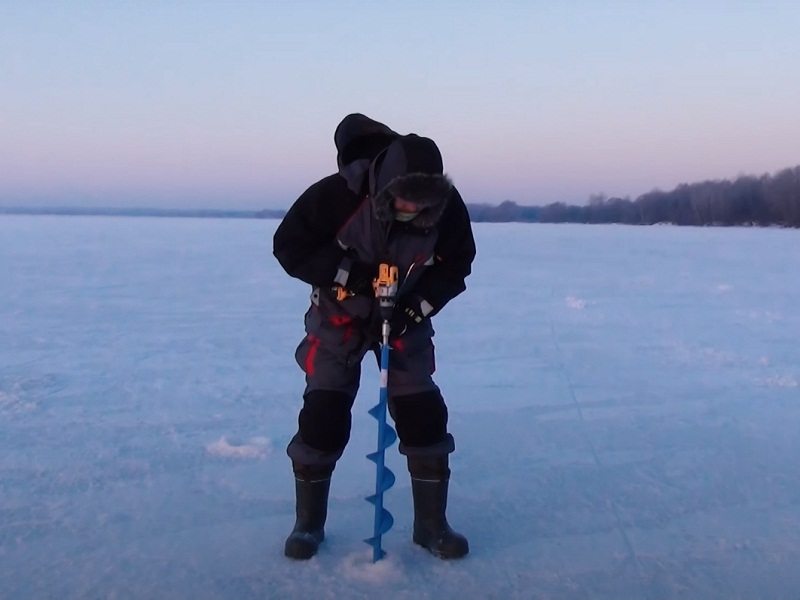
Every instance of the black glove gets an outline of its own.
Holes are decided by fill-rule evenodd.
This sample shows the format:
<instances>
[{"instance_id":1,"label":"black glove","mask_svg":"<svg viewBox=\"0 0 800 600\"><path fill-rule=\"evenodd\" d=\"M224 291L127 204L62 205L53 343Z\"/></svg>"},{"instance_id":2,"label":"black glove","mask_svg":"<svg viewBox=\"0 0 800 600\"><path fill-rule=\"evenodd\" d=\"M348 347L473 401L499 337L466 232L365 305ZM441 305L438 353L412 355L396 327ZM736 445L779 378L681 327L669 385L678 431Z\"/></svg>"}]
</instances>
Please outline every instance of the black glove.
<instances>
[{"instance_id":1,"label":"black glove","mask_svg":"<svg viewBox=\"0 0 800 600\"><path fill-rule=\"evenodd\" d=\"M421 304L421 299L418 295L411 294L398 299L393 310L391 324L391 329L392 335L397 336L401 335L411 328L416 327L423 323L428 318L423 315Z\"/></svg>"},{"instance_id":2,"label":"black glove","mask_svg":"<svg viewBox=\"0 0 800 600\"><path fill-rule=\"evenodd\" d=\"M377 274L377 268L373 265L359 261L353 261L351 265L345 288L354 294L373 297L375 294L373 286L373 281Z\"/></svg>"}]
</instances>

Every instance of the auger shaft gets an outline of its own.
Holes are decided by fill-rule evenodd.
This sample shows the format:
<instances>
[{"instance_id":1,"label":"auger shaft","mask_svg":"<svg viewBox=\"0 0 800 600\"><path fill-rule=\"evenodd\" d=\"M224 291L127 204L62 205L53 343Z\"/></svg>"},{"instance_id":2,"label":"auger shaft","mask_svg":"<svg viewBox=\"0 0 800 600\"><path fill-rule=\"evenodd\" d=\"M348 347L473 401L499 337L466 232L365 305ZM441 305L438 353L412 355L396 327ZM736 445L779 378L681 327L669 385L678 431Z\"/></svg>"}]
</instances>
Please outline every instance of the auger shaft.
<instances>
[{"instance_id":1,"label":"auger shaft","mask_svg":"<svg viewBox=\"0 0 800 600\"><path fill-rule=\"evenodd\" d=\"M390 319L397 288L398 275L397 268L382 263L380 267L379 276L375 282L375 292L383 321L381 329L382 340L380 358L380 392L378 404L368 411L378 422L378 440L376 452L370 454L366 457L376 463L376 476L375 493L366 499L375 506L374 527L373 537L364 541L373 547L373 563L379 560L386 555L381 546L381 537L393 526L393 517L383 506L384 492L393 486L395 479L393 472L385 466L385 452L397 439L396 431L387 423L389 357L390 348L389 339L391 328Z\"/></svg>"}]
</instances>

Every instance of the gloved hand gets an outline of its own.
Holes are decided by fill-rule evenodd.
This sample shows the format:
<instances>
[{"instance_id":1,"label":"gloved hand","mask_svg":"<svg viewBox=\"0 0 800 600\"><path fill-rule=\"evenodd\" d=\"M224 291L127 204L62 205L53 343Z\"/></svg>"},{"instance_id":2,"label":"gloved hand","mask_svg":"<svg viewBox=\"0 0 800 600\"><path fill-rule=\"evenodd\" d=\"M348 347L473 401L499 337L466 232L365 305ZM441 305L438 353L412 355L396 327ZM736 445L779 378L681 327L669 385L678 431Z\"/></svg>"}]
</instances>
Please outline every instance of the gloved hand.
<instances>
[{"instance_id":1,"label":"gloved hand","mask_svg":"<svg viewBox=\"0 0 800 600\"><path fill-rule=\"evenodd\" d=\"M377 267L367 263L359 261L353 261L351 265L345 288L354 294L374 297L373 281L377 274Z\"/></svg>"},{"instance_id":2,"label":"gloved hand","mask_svg":"<svg viewBox=\"0 0 800 600\"><path fill-rule=\"evenodd\" d=\"M398 299L393 310L391 322L391 332L393 336L400 336L409 329L420 325L428 318L423 315L421 304L421 298L413 293L402 297Z\"/></svg>"}]
</instances>

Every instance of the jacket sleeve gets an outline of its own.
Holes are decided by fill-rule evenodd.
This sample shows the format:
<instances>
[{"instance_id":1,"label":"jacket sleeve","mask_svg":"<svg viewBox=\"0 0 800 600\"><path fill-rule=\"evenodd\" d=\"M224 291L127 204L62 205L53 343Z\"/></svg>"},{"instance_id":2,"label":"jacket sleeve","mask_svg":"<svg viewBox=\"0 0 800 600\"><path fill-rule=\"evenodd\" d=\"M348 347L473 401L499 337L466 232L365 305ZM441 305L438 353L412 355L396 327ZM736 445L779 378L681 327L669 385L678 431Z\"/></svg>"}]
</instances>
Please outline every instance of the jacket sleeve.
<instances>
[{"instance_id":1,"label":"jacket sleeve","mask_svg":"<svg viewBox=\"0 0 800 600\"><path fill-rule=\"evenodd\" d=\"M336 242L336 234L352 210L352 201L341 194L352 194L346 187L346 182L337 175L332 175L312 185L298 198L289 210L275 232L273 240L273 253L285 271L290 275L314 286L324 287L333 285L335 279L345 252Z\"/></svg>"},{"instance_id":2,"label":"jacket sleeve","mask_svg":"<svg viewBox=\"0 0 800 600\"><path fill-rule=\"evenodd\" d=\"M435 249L434 264L425 271L415 286L414 292L429 303L433 308L431 316L440 311L447 303L466 289L465 278L471 274L471 266L477 253L468 211L458 191L454 187L452 196L439 224L439 236Z\"/></svg>"}]
</instances>

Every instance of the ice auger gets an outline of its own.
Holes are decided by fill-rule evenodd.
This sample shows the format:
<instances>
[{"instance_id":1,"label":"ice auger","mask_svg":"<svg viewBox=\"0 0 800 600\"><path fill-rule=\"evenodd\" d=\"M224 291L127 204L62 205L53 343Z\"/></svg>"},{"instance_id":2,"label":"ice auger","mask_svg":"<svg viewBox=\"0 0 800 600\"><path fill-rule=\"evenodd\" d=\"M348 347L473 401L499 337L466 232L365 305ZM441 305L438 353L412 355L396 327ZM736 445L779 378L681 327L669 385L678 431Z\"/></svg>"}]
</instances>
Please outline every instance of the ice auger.
<instances>
[{"instance_id":1,"label":"ice auger","mask_svg":"<svg viewBox=\"0 0 800 600\"><path fill-rule=\"evenodd\" d=\"M398 287L398 270L396 266L391 266L385 263L380 265L378 277L374 280L374 288L378 303L382 322L381 333L382 337L380 359L380 394L378 404L368 411L378 422L378 437L377 450L366 457L376 464L376 474L375 493L365 499L375 506L373 537L363 540L373 548L373 563L387 555L381 547L381 536L390 530L394 521L393 517L383 506L383 494L395 484L395 474L385 466L385 452L397 439L396 431L387 423L389 349L390 321Z\"/></svg>"}]
</instances>

